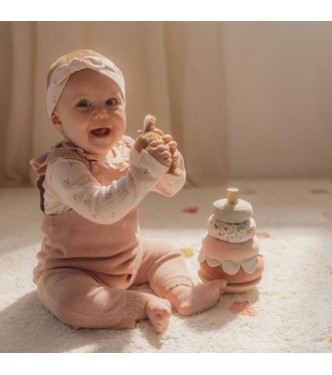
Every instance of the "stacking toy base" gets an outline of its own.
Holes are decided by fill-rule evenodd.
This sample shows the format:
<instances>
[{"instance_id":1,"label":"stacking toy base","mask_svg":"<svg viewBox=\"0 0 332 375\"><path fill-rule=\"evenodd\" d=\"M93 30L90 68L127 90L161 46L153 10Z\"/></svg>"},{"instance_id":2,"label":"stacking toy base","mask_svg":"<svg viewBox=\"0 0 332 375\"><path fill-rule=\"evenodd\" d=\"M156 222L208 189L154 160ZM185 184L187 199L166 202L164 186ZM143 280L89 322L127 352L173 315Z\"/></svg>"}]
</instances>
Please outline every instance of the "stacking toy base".
<instances>
[{"instance_id":1,"label":"stacking toy base","mask_svg":"<svg viewBox=\"0 0 332 375\"><path fill-rule=\"evenodd\" d=\"M224 272L221 266L214 267L210 267L206 262L200 263L199 276L203 282L206 282L218 279L223 279L227 281L227 285L224 291L228 293L238 293L247 291L254 288L261 280L261 276L264 270L264 261L262 256L258 254L257 259L257 266L255 272L251 273L247 273L241 268L238 273L234 275L230 275Z\"/></svg>"},{"instance_id":2,"label":"stacking toy base","mask_svg":"<svg viewBox=\"0 0 332 375\"><path fill-rule=\"evenodd\" d=\"M224 293L242 293L254 289L261 280L261 277L258 278L249 282L243 283L228 283L224 289ZM199 271L198 274L200 278L203 282L206 282L213 281L213 279L211 279L205 275L202 271Z\"/></svg>"}]
</instances>

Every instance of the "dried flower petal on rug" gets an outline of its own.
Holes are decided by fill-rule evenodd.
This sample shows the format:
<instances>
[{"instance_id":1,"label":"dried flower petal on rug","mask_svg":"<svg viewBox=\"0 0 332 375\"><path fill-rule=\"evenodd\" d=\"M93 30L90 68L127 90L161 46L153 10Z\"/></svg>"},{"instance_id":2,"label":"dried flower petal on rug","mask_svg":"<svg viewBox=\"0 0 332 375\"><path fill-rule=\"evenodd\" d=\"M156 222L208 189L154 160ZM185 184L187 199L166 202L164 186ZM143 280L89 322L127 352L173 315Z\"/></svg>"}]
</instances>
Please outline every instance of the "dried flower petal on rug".
<instances>
[{"instance_id":1,"label":"dried flower petal on rug","mask_svg":"<svg viewBox=\"0 0 332 375\"><path fill-rule=\"evenodd\" d=\"M311 194L330 194L330 191L325 189L316 188L311 190Z\"/></svg>"},{"instance_id":2,"label":"dried flower petal on rug","mask_svg":"<svg viewBox=\"0 0 332 375\"><path fill-rule=\"evenodd\" d=\"M249 300L244 300L240 301L235 301L230 307L230 311L235 314L245 315L253 317L254 316L257 314L256 311L253 306Z\"/></svg>"},{"instance_id":3,"label":"dried flower petal on rug","mask_svg":"<svg viewBox=\"0 0 332 375\"><path fill-rule=\"evenodd\" d=\"M194 214L198 213L198 207L194 206L190 207L187 207L182 209L182 211L183 213Z\"/></svg>"},{"instance_id":4,"label":"dried flower petal on rug","mask_svg":"<svg viewBox=\"0 0 332 375\"><path fill-rule=\"evenodd\" d=\"M256 232L256 236L259 238L264 239L268 238L271 236L266 232Z\"/></svg>"},{"instance_id":5,"label":"dried flower petal on rug","mask_svg":"<svg viewBox=\"0 0 332 375\"><path fill-rule=\"evenodd\" d=\"M180 251L184 257L188 257L188 258L193 256L195 252L195 250L194 249L190 247L185 247L187 248L181 248Z\"/></svg>"}]
</instances>

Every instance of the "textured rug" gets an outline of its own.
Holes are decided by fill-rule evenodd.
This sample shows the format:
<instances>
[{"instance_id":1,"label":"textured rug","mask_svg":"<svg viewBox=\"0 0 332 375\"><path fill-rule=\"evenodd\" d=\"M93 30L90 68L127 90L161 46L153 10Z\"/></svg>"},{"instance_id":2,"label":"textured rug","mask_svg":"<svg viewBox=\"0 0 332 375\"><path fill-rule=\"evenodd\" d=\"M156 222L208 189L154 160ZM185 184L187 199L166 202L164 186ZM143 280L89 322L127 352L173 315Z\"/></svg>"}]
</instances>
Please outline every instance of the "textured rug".
<instances>
[{"instance_id":1,"label":"textured rug","mask_svg":"<svg viewBox=\"0 0 332 375\"><path fill-rule=\"evenodd\" d=\"M225 294L217 306L203 313L190 317L172 316L168 330L162 334L157 334L148 321L137 323L136 328L127 330L87 329L75 330L57 320L40 304L31 277L41 238L40 228L41 216L38 210L38 196L33 187L0 188L0 352L110 352L114 353L151 352L210 352L215 353L226 352L332 352L332 180L254 180L232 180L227 186L237 186L240 190L240 197L250 202L253 207L260 243L266 266L261 282L255 290L240 294ZM213 201L225 197L226 185L220 187L183 189L176 197L169 199L151 193L140 206L141 225L143 234L147 237L164 239L177 244L182 251L194 281L199 283L197 258Z\"/></svg>"}]
</instances>

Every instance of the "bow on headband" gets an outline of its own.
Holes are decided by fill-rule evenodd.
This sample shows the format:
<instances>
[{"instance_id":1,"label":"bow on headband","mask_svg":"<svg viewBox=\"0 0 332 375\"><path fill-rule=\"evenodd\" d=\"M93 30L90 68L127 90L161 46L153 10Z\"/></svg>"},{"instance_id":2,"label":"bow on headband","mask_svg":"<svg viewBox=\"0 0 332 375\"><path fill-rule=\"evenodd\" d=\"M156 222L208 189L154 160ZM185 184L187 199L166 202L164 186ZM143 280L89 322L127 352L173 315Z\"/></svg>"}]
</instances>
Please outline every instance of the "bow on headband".
<instances>
[{"instance_id":1,"label":"bow on headband","mask_svg":"<svg viewBox=\"0 0 332 375\"><path fill-rule=\"evenodd\" d=\"M60 66L52 73L47 91L47 109L49 118L51 118L54 109L69 78L74 73L86 69L91 69L110 78L117 83L122 93L123 97L125 97L125 85L122 73L118 67L110 60L95 56L86 56L82 58L75 57L68 63Z\"/></svg>"}]
</instances>

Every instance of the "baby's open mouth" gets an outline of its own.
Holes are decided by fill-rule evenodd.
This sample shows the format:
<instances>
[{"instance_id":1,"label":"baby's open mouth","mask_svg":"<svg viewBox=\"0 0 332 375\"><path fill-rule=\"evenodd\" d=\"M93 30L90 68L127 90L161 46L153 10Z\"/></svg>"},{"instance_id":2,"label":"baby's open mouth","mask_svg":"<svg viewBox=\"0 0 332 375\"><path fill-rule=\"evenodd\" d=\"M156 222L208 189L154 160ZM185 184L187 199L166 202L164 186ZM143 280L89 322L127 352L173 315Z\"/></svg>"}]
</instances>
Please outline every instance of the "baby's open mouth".
<instances>
[{"instance_id":1,"label":"baby's open mouth","mask_svg":"<svg viewBox=\"0 0 332 375\"><path fill-rule=\"evenodd\" d=\"M91 131L91 132L94 136L98 137L102 137L110 135L111 131L111 129L107 128L98 128Z\"/></svg>"}]
</instances>

